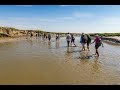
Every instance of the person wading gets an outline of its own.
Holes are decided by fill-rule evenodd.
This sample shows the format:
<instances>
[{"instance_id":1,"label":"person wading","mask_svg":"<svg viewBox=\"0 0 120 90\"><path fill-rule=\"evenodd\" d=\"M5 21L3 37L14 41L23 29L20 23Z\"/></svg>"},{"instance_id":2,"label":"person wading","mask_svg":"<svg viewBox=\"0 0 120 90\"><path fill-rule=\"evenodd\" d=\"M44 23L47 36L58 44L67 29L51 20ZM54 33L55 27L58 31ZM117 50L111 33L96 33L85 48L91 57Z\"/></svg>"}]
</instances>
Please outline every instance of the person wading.
<instances>
[{"instance_id":1,"label":"person wading","mask_svg":"<svg viewBox=\"0 0 120 90\"><path fill-rule=\"evenodd\" d=\"M66 38L67 44L68 48L70 45L71 35L70 37L69 31Z\"/></svg>"},{"instance_id":2,"label":"person wading","mask_svg":"<svg viewBox=\"0 0 120 90\"><path fill-rule=\"evenodd\" d=\"M59 34L56 34L56 41L58 41L60 37L59 38Z\"/></svg>"},{"instance_id":3,"label":"person wading","mask_svg":"<svg viewBox=\"0 0 120 90\"><path fill-rule=\"evenodd\" d=\"M87 47L88 51L90 51L89 48L89 46L91 42L91 38L89 34L86 34L87 38Z\"/></svg>"},{"instance_id":4,"label":"person wading","mask_svg":"<svg viewBox=\"0 0 120 90\"><path fill-rule=\"evenodd\" d=\"M74 38L73 34L71 34L71 46L73 43L75 47L76 46L75 43L75 36Z\"/></svg>"},{"instance_id":5,"label":"person wading","mask_svg":"<svg viewBox=\"0 0 120 90\"><path fill-rule=\"evenodd\" d=\"M84 33L81 34L80 42L82 46L82 50L86 51L85 50L85 46L86 42L87 42L86 37Z\"/></svg>"},{"instance_id":6,"label":"person wading","mask_svg":"<svg viewBox=\"0 0 120 90\"><path fill-rule=\"evenodd\" d=\"M49 42L51 39L51 34L49 32L48 37Z\"/></svg>"},{"instance_id":7,"label":"person wading","mask_svg":"<svg viewBox=\"0 0 120 90\"><path fill-rule=\"evenodd\" d=\"M95 48L96 52L95 50L95 56L96 54L99 58L99 54L98 49L101 45L102 44L101 39L98 34L97 36L96 34L94 41L90 44L95 43Z\"/></svg>"},{"instance_id":8,"label":"person wading","mask_svg":"<svg viewBox=\"0 0 120 90\"><path fill-rule=\"evenodd\" d=\"M32 39L33 34L31 31L30 36Z\"/></svg>"}]
</instances>

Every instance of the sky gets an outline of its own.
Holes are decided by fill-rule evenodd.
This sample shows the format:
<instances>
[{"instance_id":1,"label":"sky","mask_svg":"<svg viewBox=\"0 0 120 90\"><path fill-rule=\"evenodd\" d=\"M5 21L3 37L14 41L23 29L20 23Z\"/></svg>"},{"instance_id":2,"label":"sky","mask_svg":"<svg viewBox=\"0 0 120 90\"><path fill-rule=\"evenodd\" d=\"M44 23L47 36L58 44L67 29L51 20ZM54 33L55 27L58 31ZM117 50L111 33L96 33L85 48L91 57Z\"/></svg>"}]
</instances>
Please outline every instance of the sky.
<instances>
[{"instance_id":1,"label":"sky","mask_svg":"<svg viewBox=\"0 0 120 90\"><path fill-rule=\"evenodd\" d=\"M51 32L62 32L79 33L83 33L81 32L88 33L108 33L120 32L120 5L0 5L0 26L11 27L13 27L19 29L26 29L30 30L37 29L46 31Z\"/></svg>"}]
</instances>

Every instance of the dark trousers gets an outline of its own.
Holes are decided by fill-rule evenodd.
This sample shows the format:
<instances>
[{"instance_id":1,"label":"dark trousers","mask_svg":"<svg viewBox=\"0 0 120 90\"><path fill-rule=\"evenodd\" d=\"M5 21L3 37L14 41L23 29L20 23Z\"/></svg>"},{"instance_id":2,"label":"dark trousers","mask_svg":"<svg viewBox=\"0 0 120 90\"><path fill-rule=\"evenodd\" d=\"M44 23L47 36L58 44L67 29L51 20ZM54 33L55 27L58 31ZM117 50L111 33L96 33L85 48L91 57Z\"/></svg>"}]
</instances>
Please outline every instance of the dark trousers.
<instances>
[{"instance_id":1,"label":"dark trousers","mask_svg":"<svg viewBox=\"0 0 120 90\"><path fill-rule=\"evenodd\" d=\"M49 42L51 39L52 38L48 38Z\"/></svg>"},{"instance_id":2,"label":"dark trousers","mask_svg":"<svg viewBox=\"0 0 120 90\"><path fill-rule=\"evenodd\" d=\"M67 41L67 45L69 48L70 41Z\"/></svg>"}]
</instances>

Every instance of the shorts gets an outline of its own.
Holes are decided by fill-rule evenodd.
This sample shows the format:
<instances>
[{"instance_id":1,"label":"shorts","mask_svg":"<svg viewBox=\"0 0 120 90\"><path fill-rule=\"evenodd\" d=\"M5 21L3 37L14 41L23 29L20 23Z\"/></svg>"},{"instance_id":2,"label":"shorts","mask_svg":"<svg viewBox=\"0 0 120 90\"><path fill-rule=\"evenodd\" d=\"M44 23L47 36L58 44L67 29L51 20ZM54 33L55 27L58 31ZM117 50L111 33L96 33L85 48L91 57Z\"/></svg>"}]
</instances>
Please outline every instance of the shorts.
<instances>
[{"instance_id":1,"label":"shorts","mask_svg":"<svg viewBox=\"0 0 120 90\"><path fill-rule=\"evenodd\" d=\"M80 43L84 46L86 43Z\"/></svg>"},{"instance_id":2,"label":"shorts","mask_svg":"<svg viewBox=\"0 0 120 90\"><path fill-rule=\"evenodd\" d=\"M98 49L100 46L101 45L95 44L95 49Z\"/></svg>"}]
</instances>

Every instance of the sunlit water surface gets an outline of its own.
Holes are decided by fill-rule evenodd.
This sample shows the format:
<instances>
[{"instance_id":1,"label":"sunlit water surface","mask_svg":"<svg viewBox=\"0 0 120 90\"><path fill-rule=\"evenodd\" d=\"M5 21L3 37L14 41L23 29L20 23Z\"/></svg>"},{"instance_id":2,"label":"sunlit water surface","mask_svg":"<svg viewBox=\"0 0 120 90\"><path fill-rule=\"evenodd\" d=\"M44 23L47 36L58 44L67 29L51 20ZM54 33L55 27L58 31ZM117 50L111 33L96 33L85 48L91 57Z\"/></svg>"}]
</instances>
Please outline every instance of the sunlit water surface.
<instances>
[{"instance_id":1,"label":"sunlit water surface","mask_svg":"<svg viewBox=\"0 0 120 90\"><path fill-rule=\"evenodd\" d=\"M77 47L66 47L67 43L66 44L65 38L61 38L59 42L56 42L53 37L51 42L46 41L48 40L43 41L43 40L39 38L37 40L36 38L23 40L19 41L2 43L0 45L0 84L37 84L41 85L46 84L57 84L61 85L68 84L77 84L81 85L86 84L92 85L90 84L120 84L120 46L112 45L105 43L104 42L104 47L100 47L99 49L100 57L98 58L93 55L91 55L95 53L94 46L94 44L90 45L90 51L82 51L81 53L81 45L79 42L79 37L76 37L75 44L76 42ZM85 57L90 56L87 58Z\"/></svg>"}]
</instances>

